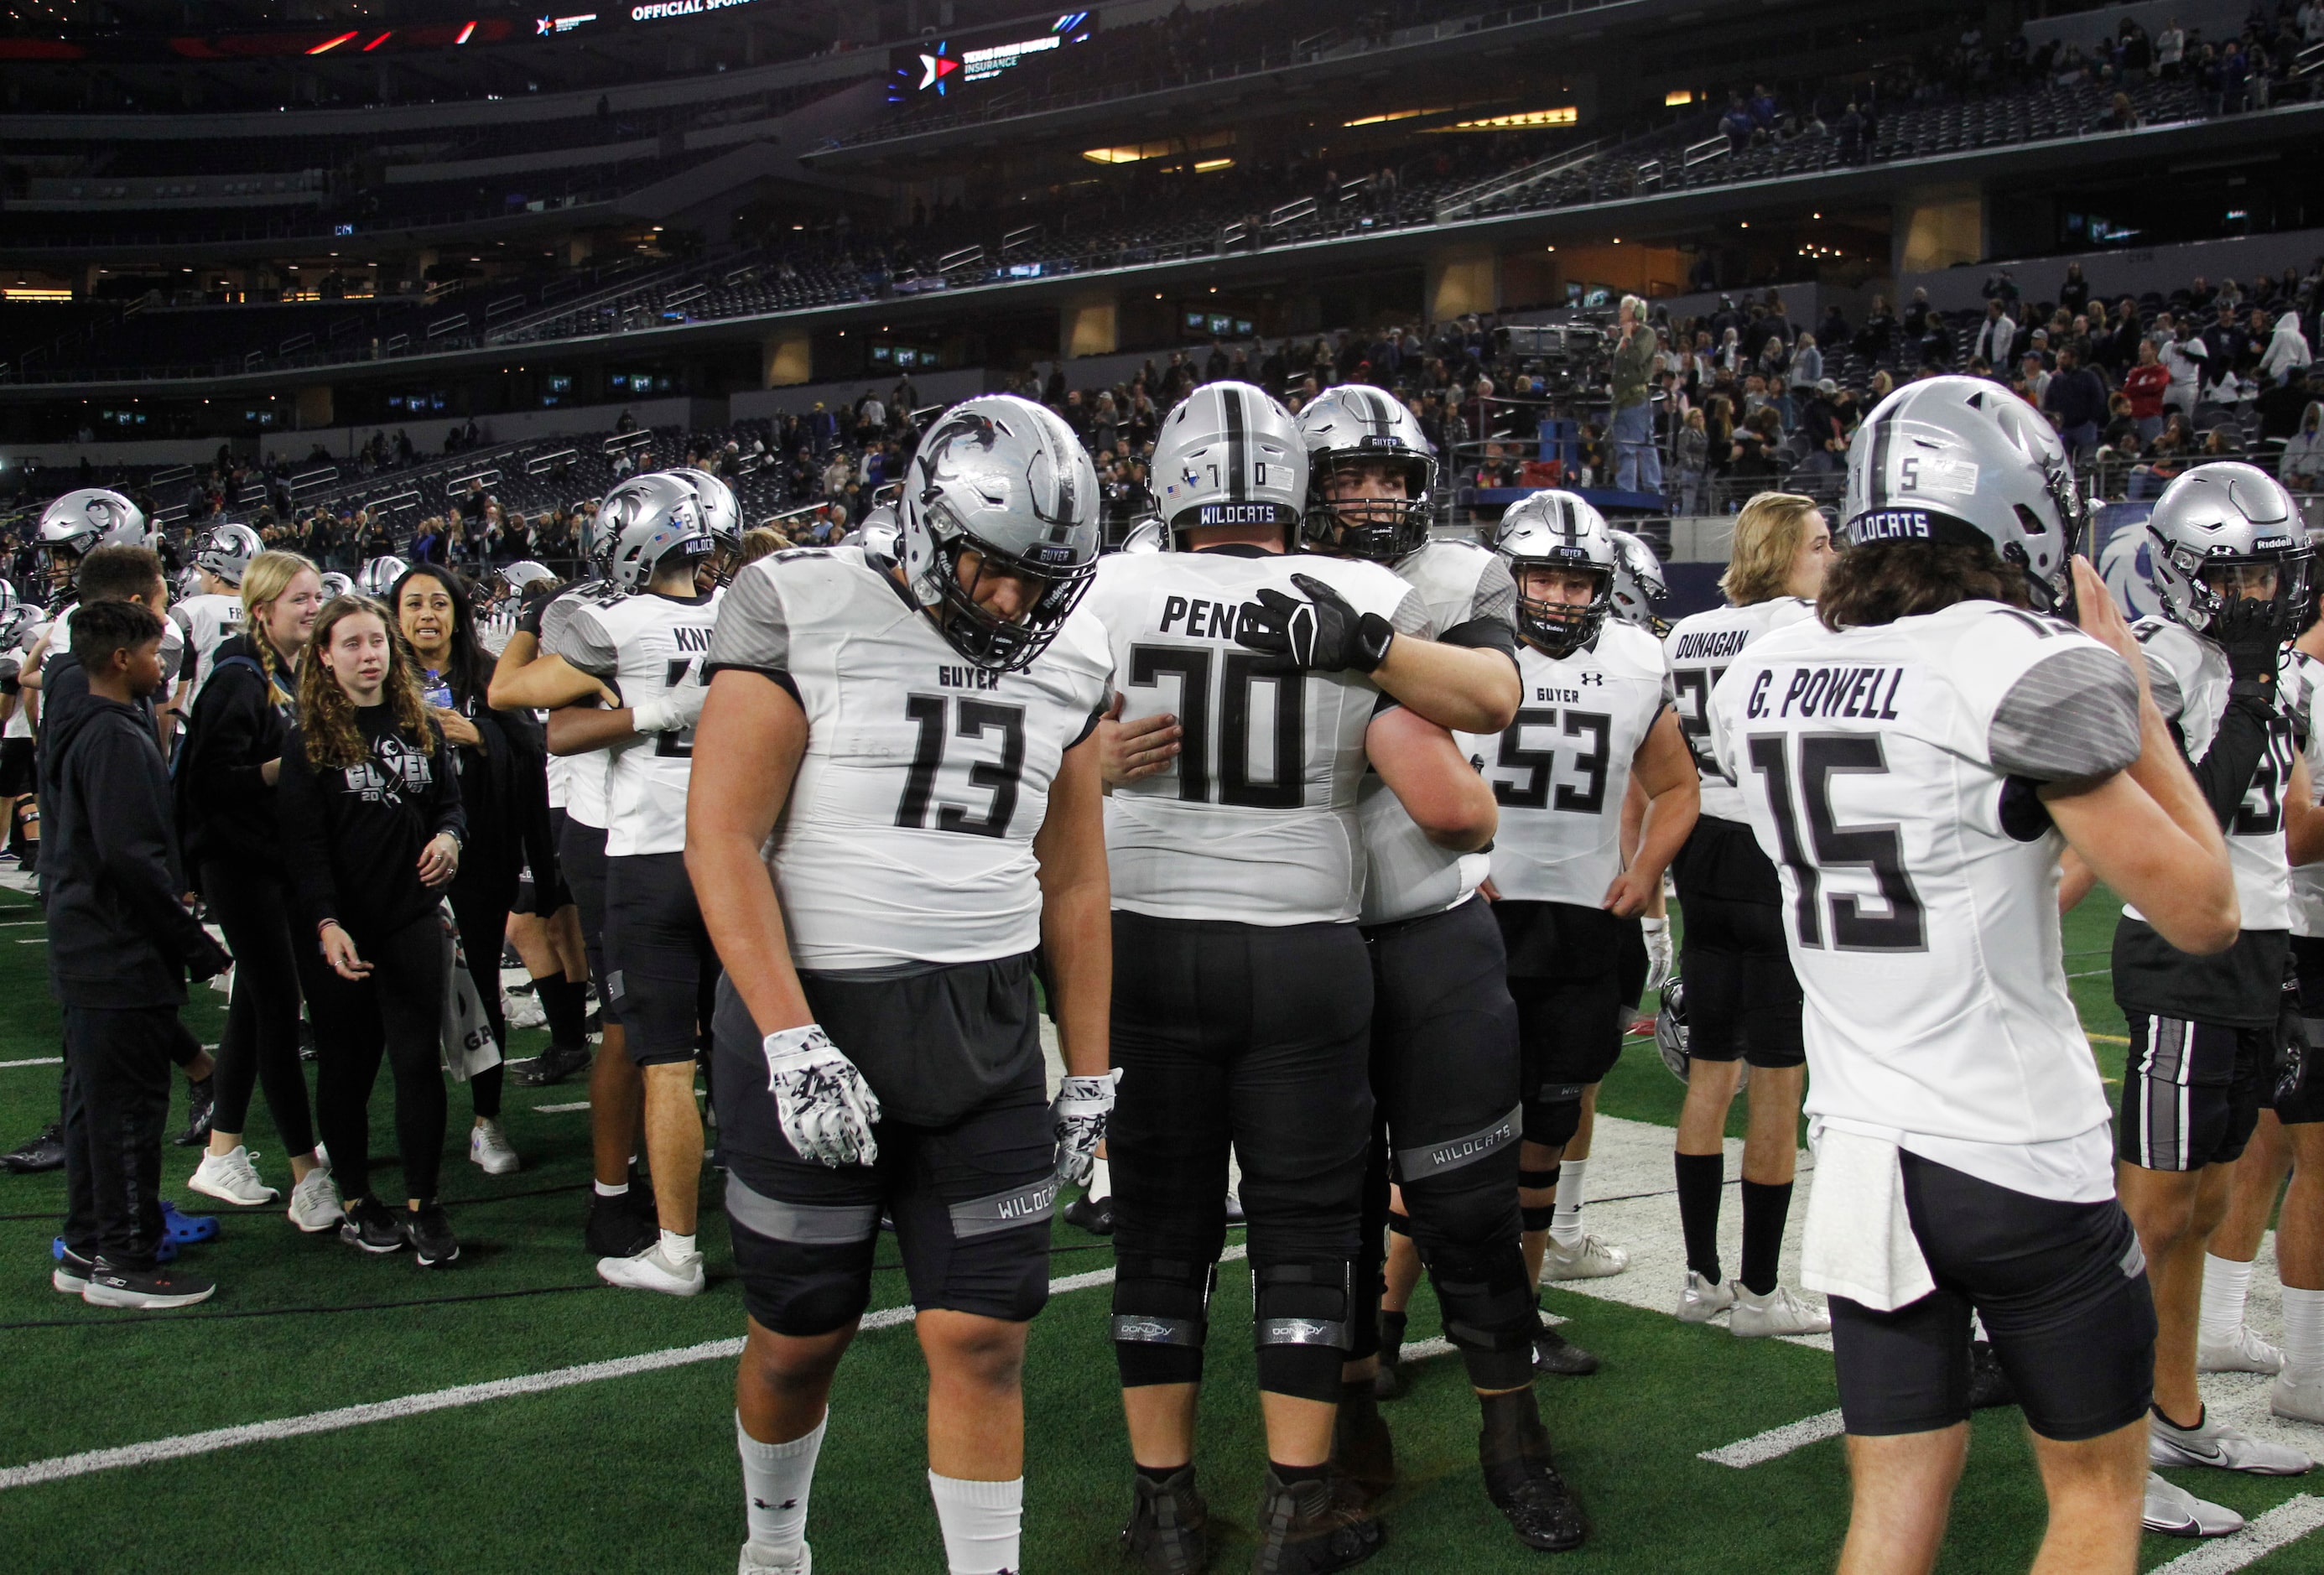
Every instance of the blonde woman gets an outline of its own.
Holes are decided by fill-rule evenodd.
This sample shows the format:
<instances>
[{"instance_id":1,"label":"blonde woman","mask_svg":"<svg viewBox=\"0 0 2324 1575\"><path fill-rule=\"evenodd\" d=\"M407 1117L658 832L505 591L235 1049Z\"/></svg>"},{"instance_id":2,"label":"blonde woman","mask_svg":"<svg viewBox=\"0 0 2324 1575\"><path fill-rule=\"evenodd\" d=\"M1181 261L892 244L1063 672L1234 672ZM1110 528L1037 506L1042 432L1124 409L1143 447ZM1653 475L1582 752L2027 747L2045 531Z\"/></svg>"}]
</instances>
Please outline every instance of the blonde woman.
<instances>
[{"instance_id":1,"label":"blonde woman","mask_svg":"<svg viewBox=\"0 0 2324 1575\"><path fill-rule=\"evenodd\" d=\"M1697 756L1702 810L1672 869L1685 923L1678 972L1665 993L1660 1034L1684 1029L1689 1086L1678 1128L1674 1163L1687 1264L1677 1315L1702 1323L1731 1308L1729 1331L1739 1337L1817 1332L1829 1328L1828 1318L1778 1283L1777 1266L1793 1187L1797 1128L1804 1082L1802 991L1786 953L1777 875L1748 825L1743 790L1724 775L1711 753L1710 701L1718 680L1748 644L1771 631L1810 619L1833 555L1831 531L1814 502L1805 496L1771 492L1754 495L1738 513L1729 569L1720 583L1729 604L1682 619L1665 639L1683 732ZM1743 1255L1737 1281L1722 1276L1716 1239L1723 1183L1722 1137L1744 1061L1749 1064L1749 1119L1742 1168Z\"/></svg>"},{"instance_id":2,"label":"blonde woman","mask_svg":"<svg viewBox=\"0 0 2324 1575\"><path fill-rule=\"evenodd\" d=\"M296 714L297 669L324 602L316 566L294 553L269 551L252 558L239 585L243 631L220 643L190 714L176 774L180 816L188 865L237 961L232 994L216 1058L214 1117L207 1152L188 1184L195 1191L233 1203L256 1207L274 1201L278 1190L262 1183L243 1141L254 1086L263 1088L276 1132L289 1152L293 1184L289 1217L303 1232L320 1232L338 1223L343 1212L329 1174L317 1153L298 1044L300 996L290 891L284 879L276 794L285 742Z\"/></svg>"}]
</instances>

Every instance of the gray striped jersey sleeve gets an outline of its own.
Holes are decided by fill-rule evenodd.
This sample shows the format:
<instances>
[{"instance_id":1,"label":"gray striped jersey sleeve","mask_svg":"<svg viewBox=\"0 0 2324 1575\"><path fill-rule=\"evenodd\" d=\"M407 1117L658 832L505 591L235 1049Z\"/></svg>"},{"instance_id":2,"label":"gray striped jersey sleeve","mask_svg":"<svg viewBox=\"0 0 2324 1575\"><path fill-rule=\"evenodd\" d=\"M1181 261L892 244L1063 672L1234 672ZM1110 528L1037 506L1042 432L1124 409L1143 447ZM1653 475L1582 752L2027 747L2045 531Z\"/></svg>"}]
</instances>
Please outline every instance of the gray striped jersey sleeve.
<instances>
[{"instance_id":1,"label":"gray striped jersey sleeve","mask_svg":"<svg viewBox=\"0 0 2324 1575\"><path fill-rule=\"evenodd\" d=\"M1432 625L1426 608L1416 588L1407 587L1399 600L1390 618L1391 626L1399 633L1426 636Z\"/></svg>"},{"instance_id":2,"label":"gray striped jersey sleeve","mask_svg":"<svg viewBox=\"0 0 2324 1575\"><path fill-rule=\"evenodd\" d=\"M1505 562L1496 554L1490 559L1476 583L1469 621L1490 619L1513 623L1517 595L1513 579Z\"/></svg>"},{"instance_id":3,"label":"gray striped jersey sleeve","mask_svg":"<svg viewBox=\"0 0 2324 1575\"><path fill-rule=\"evenodd\" d=\"M728 668L764 673L785 672L789 667L788 617L770 559L752 566L737 577L721 601L706 668L712 671Z\"/></svg>"},{"instance_id":4,"label":"gray striped jersey sleeve","mask_svg":"<svg viewBox=\"0 0 2324 1575\"><path fill-rule=\"evenodd\" d=\"M2140 755L2137 684L2125 663L2114 653L2095 645L2076 645L2052 653L2022 674L1997 706L1988 728L1987 750L1995 767L2006 773L2044 782L2098 778L2126 768Z\"/></svg>"},{"instance_id":5,"label":"gray striped jersey sleeve","mask_svg":"<svg viewBox=\"0 0 2324 1575\"><path fill-rule=\"evenodd\" d=\"M584 603L560 622L544 619L542 648L580 670L602 678L617 671L620 652L595 607Z\"/></svg>"}]
</instances>

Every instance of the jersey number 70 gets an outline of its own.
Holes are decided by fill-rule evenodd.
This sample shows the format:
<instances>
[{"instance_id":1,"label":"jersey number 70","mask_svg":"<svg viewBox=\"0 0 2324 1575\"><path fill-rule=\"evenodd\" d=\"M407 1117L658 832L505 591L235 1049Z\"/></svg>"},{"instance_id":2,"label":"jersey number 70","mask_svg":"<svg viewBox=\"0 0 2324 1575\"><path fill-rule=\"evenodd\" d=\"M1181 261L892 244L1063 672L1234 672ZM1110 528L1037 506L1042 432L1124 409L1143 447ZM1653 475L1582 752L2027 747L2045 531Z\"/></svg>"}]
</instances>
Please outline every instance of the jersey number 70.
<instances>
[{"instance_id":1,"label":"jersey number 70","mask_svg":"<svg viewBox=\"0 0 2324 1575\"><path fill-rule=\"evenodd\" d=\"M1794 916L1797 942L1804 949L1822 949L1827 909L1833 948L1840 951L1925 952L1924 910L1904 861L1901 831L1894 824L1845 828L1837 824L1831 801L1831 778L1841 773L1886 774L1884 741L1872 733L1822 733L1798 736L1796 772L1786 733L1753 734L1747 740L1749 763L1765 786L1782 858L1797 882ZM1827 870L1868 869L1888 913L1866 914L1862 898L1821 892L1821 878Z\"/></svg>"}]
</instances>

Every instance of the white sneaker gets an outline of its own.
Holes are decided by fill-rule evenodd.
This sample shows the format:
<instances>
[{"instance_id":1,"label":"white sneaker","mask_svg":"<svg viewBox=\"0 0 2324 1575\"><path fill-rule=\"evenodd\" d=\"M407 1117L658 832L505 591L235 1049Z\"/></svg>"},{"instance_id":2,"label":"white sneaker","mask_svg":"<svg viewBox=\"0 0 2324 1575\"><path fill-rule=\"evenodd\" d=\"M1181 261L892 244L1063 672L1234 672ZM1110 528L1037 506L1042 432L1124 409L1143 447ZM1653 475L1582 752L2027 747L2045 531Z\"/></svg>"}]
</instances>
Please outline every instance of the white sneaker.
<instances>
[{"instance_id":1,"label":"white sneaker","mask_svg":"<svg viewBox=\"0 0 2324 1575\"><path fill-rule=\"evenodd\" d=\"M519 993L503 993L503 1011L506 1026L511 1029L542 1027L546 1021L545 1009L535 990L528 990Z\"/></svg>"},{"instance_id":2,"label":"white sneaker","mask_svg":"<svg viewBox=\"0 0 2324 1575\"><path fill-rule=\"evenodd\" d=\"M244 1206L257 1206L271 1203L280 1196L279 1190L263 1184L252 1165L256 1156L239 1144L225 1156L206 1153L188 1184L192 1190L222 1201Z\"/></svg>"},{"instance_id":3,"label":"white sneaker","mask_svg":"<svg viewBox=\"0 0 2324 1575\"><path fill-rule=\"evenodd\" d=\"M2143 1530L2153 1534L2188 1538L2218 1537L2241 1530L2245 1524L2244 1516L2231 1509L2200 1498L2152 1471L2146 1477L2142 1518Z\"/></svg>"},{"instance_id":4,"label":"white sneaker","mask_svg":"<svg viewBox=\"0 0 2324 1575\"><path fill-rule=\"evenodd\" d=\"M1610 1276L1625 1272L1629 1260L1626 1250L1610 1244L1594 1233L1585 1232L1581 1241L1570 1248L1561 1245L1553 1235L1546 1240L1541 1276L1544 1281L1562 1281Z\"/></svg>"},{"instance_id":5,"label":"white sneaker","mask_svg":"<svg viewBox=\"0 0 2324 1575\"><path fill-rule=\"evenodd\" d=\"M1736 1298L1729 1325L1730 1332L1739 1338L1816 1334L1831 1331L1829 1314L1807 1303L1788 1287L1780 1285L1764 1296L1738 1283L1735 1292Z\"/></svg>"},{"instance_id":6,"label":"white sneaker","mask_svg":"<svg viewBox=\"0 0 2324 1575\"><path fill-rule=\"evenodd\" d=\"M604 1257L598 1260L597 1272L601 1279L615 1286L653 1291L673 1295L690 1296L702 1293L706 1284L703 1256L697 1251L677 1262L665 1256L659 1242L631 1257Z\"/></svg>"},{"instance_id":7,"label":"white sneaker","mask_svg":"<svg viewBox=\"0 0 2324 1575\"><path fill-rule=\"evenodd\" d=\"M294 1187L287 1212L290 1220L303 1232L312 1234L331 1230L346 1218L342 1202L328 1168L318 1165Z\"/></svg>"},{"instance_id":8,"label":"white sneaker","mask_svg":"<svg viewBox=\"0 0 2324 1575\"><path fill-rule=\"evenodd\" d=\"M501 1123L495 1119L486 1119L472 1127L469 1158L489 1175L502 1175L515 1173L520 1167L519 1157L508 1140Z\"/></svg>"},{"instance_id":9,"label":"white sneaker","mask_svg":"<svg viewBox=\"0 0 2324 1575\"><path fill-rule=\"evenodd\" d=\"M1705 1324L1735 1305L1737 1298L1734 1281L1710 1282L1700 1272L1690 1269L1686 1271L1676 1316L1681 1322Z\"/></svg>"},{"instance_id":10,"label":"white sneaker","mask_svg":"<svg viewBox=\"0 0 2324 1575\"><path fill-rule=\"evenodd\" d=\"M2273 1375L2283 1370L2283 1352L2257 1337L2247 1326L2238 1326L2233 1338L2218 1344L2207 1340L2199 1341L2198 1372L2243 1372Z\"/></svg>"},{"instance_id":11,"label":"white sneaker","mask_svg":"<svg viewBox=\"0 0 2324 1575\"><path fill-rule=\"evenodd\" d=\"M2274 1416L2324 1424L2324 1369L2300 1371L2287 1369L2279 1375L2271 1388L2270 1408Z\"/></svg>"},{"instance_id":12,"label":"white sneaker","mask_svg":"<svg viewBox=\"0 0 2324 1575\"><path fill-rule=\"evenodd\" d=\"M777 1556L755 1543L747 1542L742 1546L738 1565L738 1575L812 1575L813 1563L810 1545L803 1541L794 1555Z\"/></svg>"},{"instance_id":13,"label":"white sneaker","mask_svg":"<svg viewBox=\"0 0 2324 1575\"><path fill-rule=\"evenodd\" d=\"M2211 1418L2207 1412L2198 1428L2179 1428L2150 1410L2149 1457L2152 1467L2200 1466L2267 1476L2297 1476L2311 1470L2314 1461L2301 1451L2252 1438L2234 1427Z\"/></svg>"}]
</instances>

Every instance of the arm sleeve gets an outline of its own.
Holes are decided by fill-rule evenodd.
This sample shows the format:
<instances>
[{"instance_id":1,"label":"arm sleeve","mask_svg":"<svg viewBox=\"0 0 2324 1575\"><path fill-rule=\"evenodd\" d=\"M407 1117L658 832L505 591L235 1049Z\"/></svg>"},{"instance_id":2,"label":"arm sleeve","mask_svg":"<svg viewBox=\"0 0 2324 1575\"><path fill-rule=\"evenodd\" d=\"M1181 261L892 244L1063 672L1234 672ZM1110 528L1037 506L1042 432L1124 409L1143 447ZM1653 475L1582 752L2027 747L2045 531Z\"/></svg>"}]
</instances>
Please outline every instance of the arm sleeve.
<instances>
[{"instance_id":1,"label":"arm sleeve","mask_svg":"<svg viewBox=\"0 0 2324 1575\"><path fill-rule=\"evenodd\" d=\"M301 943L326 920L337 918L338 905L329 852L325 789L306 760L301 735L295 730L286 738L278 788L278 823L299 915L303 926Z\"/></svg>"},{"instance_id":2,"label":"arm sleeve","mask_svg":"<svg viewBox=\"0 0 2324 1575\"><path fill-rule=\"evenodd\" d=\"M2137 690L2135 677L2119 657L2092 643L2061 649L2026 669L2004 695L1987 726L1987 750L1995 765L2006 773L2042 782L2098 779L2128 767L2140 754Z\"/></svg>"},{"instance_id":3,"label":"arm sleeve","mask_svg":"<svg viewBox=\"0 0 2324 1575\"><path fill-rule=\"evenodd\" d=\"M750 566L736 579L721 600L705 670L707 677L730 668L775 677L788 674L788 634L787 612L771 558Z\"/></svg>"},{"instance_id":4,"label":"arm sleeve","mask_svg":"<svg viewBox=\"0 0 2324 1575\"><path fill-rule=\"evenodd\" d=\"M619 650L595 606L580 605L563 620L552 617L544 620L543 647L577 669L604 679L613 677L618 668Z\"/></svg>"},{"instance_id":5,"label":"arm sleeve","mask_svg":"<svg viewBox=\"0 0 2324 1575\"><path fill-rule=\"evenodd\" d=\"M2266 704L2256 697L2231 695L2203 760L2189 761L2201 794L2223 829L2231 822L2247 794L2266 744L2273 719Z\"/></svg>"},{"instance_id":6,"label":"arm sleeve","mask_svg":"<svg viewBox=\"0 0 2324 1575\"><path fill-rule=\"evenodd\" d=\"M105 805L105 813L88 816L89 838L108 881L137 916L139 926L157 945L188 962L211 950L209 938L180 899L183 879L177 852L167 771L152 741L124 727L100 723L89 728L75 751L74 769L81 775L88 803Z\"/></svg>"}]
</instances>

